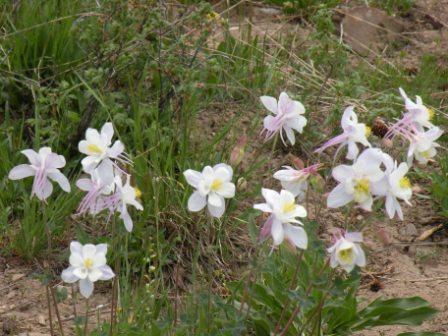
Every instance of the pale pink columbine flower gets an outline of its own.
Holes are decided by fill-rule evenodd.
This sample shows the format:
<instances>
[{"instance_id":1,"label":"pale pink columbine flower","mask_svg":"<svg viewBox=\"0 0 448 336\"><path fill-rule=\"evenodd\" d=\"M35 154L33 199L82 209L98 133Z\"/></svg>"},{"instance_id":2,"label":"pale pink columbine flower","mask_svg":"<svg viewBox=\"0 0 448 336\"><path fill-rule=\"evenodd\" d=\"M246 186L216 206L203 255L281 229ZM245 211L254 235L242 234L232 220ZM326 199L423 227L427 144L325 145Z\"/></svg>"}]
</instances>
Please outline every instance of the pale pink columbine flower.
<instances>
[{"instance_id":1,"label":"pale pink columbine flower","mask_svg":"<svg viewBox=\"0 0 448 336\"><path fill-rule=\"evenodd\" d=\"M71 241L70 248L71 253L69 258L70 266L62 272L61 277L64 282L69 283L74 283L78 281L81 295L87 298L92 294L94 287L94 282L101 280L105 281L112 279L115 275L111 268L106 264L107 244L100 244L96 245L90 244L83 245L76 241Z\"/></svg>"},{"instance_id":2,"label":"pale pink columbine flower","mask_svg":"<svg viewBox=\"0 0 448 336\"><path fill-rule=\"evenodd\" d=\"M303 223L296 218L299 217L303 218L307 216L307 212L304 207L296 203L294 196L291 192L282 189L280 193L273 190L262 188L262 194L265 199L266 203L254 204L254 208L270 214L268 219L263 226L260 233L260 238L264 239L271 235L273 240L274 246L280 245L285 238L298 248L303 249L307 249L308 239L306 232L301 226ZM292 225L292 223L298 224L299 226Z\"/></svg>"},{"instance_id":3,"label":"pale pink columbine flower","mask_svg":"<svg viewBox=\"0 0 448 336\"><path fill-rule=\"evenodd\" d=\"M360 245L363 241L362 233L358 232L343 232L339 237L335 237L335 244L326 250L330 253L330 265L333 269L339 265L347 272L351 272L355 266L364 267L366 264L366 259L365 254Z\"/></svg>"},{"instance_id":4,"label":"pale pink columbine flower","mask_svg":"<svg viewBox=\"0 0 448 336\"><path fill-rule=\"evenodd\" d=\"M106 205L105 198L115 191L115 182L114 167L110 161L106 161L91 171L89 178L84 177L79 179L76 183L77 187L83 191L88 192L81 201L78 207L77 213L82 214L88 212L93 215L95 215L104 210Z\"/></svg>"},{"instance_id":5,"label":"pale pink columbine flower","mask_svg":"<svg viewBox=\"0 0 448 336\"><path fill-rule=\"evenodd\" d=\"M424 132L418 131L408 137L410 143L407 156L408 156L408 164L412 164L414 157L420 164L427 164L437 153L437 149L440 145L435 142L444 132L438 127L434 127Z\"/></svg>"},{"instance_id":6,"label":"pale pink columbine flower","mask_svg":"<svg viewBox=\"0 0 448 336\"><path fill-rule=\"evenodd\" d=\"M416 101L414 102L408 97L404 90L400 86L399 91L404 100L405 104L405 108L408 112L404 116L404 118L410 119L420 131L424 129L422 127L431 128L434 126L431 121L435 113L430 109L423 105L422 100L420 96L416 96Z\"/></svg>"},{"instance_id":7,"label":"pale pink columbine flower","mask_svg":"<svg viewBox=\"0 0 448 336\"><path fill-rule=\"evenodd\" d=\"M8 177L12 180L17 180L32 176L34 176L34 179L31 196L35 195L39 200L44 201L51 195L53 188L51 180L59 184L62 190L69 193L71 189L68 179L58 170L65 166L66 162L63 156L52 152L50 147L43 147L37 152L31 149L27 149L20 152L29 159L30 164L22 164L15 167L11 170Z\"/></svg>"},{"instance_id":8,"label":"pale pink columbine flower","mask_svg":"<svg viewBox=\"0 0 448 336\"><path fill-rule=\"evenodd\" d=\"M78 148L80 152L87 155L81 162L83 167L84 171L88 173L94 169L103 162L112 159L130 164L132 163L124 152L124 146L120 140L116 140L112 146L112 140L114 133L112 123L108 122L103 125L100 132L92 128L88 128L86 132L86 139L79 142Z\"/></svg>"},{"instance_id":9,"label":"pale pink columbine flower","mask_svg":"<svg viewBox=\"0 0 448 336\"><path fill-rule=\"evenodd\" d=\"M389 155L384 153L383 162L386 168L385 175L382 180L372 185L372 193L376 196L385 197L385 205L386 211L390 219L394 218L396 213L400 219L403 220L403 213L398 199L402 200L410 205L410 200L412 196L412 187L409 179L406 175L409 170L409 166L403 162L398 165L396 161Z\"/></svg>"},{"instance_id":10,"label":"pale pink columbine flower","mask_svg":"<svg viewBox=\"0 0 448 336\"><path fill-rule=\"evenodd\" d=\"M273 177L281 182L282 188L289 191L296 197L302 199L307 189L308 185L308 177L312 175L316 175L318 170L321 166L321 164L315 164L308 167L298 170L295 169L289 166L282 166L286 169L282 169L274 173Z\"/></svg>"},{"instance_id":11,"label":"pale pink columbine flower","mask_svg":"<svg viewBox=\"0 0 448 336\"><path fill-rule=\"evenodd\" d=\"M137 209L137 210L142 211L143 207L137 200L141 195L141 191L137 188L130 186L130 177L128 174L124 185L121 176L115 176L115 184L116 192L113 197L116 199L115 208L120 214L120 218L123 220L125 227L128 232L131 232L133 228L133 222L131 217L127 209L127 205L131 205Z\"/></svg>"},{"instance_id":12,"label":"pale pink columbine flower","mask_svg":"<svg viewBox=\"0 0 448 336\"><path fill-rule=\"evenodd\" d=\"M343 133L329 140L316 150L315 152L321 153L328 148L335 145L340 145L336 151L337 154L344 146L348 146L348 151L346 157L348 160L355 160L359 152L358 143L366 147L372 147L367 139L370 134L370 128L363 123L358 123L358 118L354 111L354 106L348 106L345 110L341 120L341 126L343 130Z\"/></svg>"},{"instance_id":13,"label":"pale pink columbine flower","mask_svg":"<svg viewBox=\"0 0 448 336\"><path fill-rule=\"evenodd\" d=\"M274 97L266 96L259 97L263 104L273 115L266 116L264 120L264 130L261 132L265 132L266 141L272 138L275 134L279 133L283 143L286 145L283 135L283 130L292 146L295 144L295 140L294 129L301 134L307 123L307 119L301 115L305 113L305 108L301 102L293 100L283 91L280 95L278 102Z\"/></svg>"}]
</instances>

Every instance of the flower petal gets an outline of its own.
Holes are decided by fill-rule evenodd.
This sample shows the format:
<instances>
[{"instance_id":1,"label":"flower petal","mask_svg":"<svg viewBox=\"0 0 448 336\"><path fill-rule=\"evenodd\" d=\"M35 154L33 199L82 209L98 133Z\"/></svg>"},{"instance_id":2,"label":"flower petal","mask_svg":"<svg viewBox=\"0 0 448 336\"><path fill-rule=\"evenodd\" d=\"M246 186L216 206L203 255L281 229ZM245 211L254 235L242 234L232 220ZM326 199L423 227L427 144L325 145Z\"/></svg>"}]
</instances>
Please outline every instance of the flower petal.
<instances>
[{"instance_id":1,"label":"flower petal","mask_svg":"<svg viewBox=\"0 0 448 336\"><path fill-rule=\"evenodd\" d=\"M260 99L262 103L265 107L267 109L274 114L277 114L277 99L273 97L267 96L261 96Z\"/></svg>"},{"instance_id":2,"label":"flower petal","mask_svg":"<svg viewBox=\"0 0 448 336\"><path fill-rule=\"evenodd\" d=\"M26 156L31 164L37 167L39 167L41 162L39 154L35 151L31 149L24 149L26 150L22 150L21 153Z\"/></svg>"},{"instance_id":3,"label":"flower petal","mask_svg":"<svg viewBox=\"0 0 448 336\"><path fill-rule=\"evenodd\" d=\"M114 131L113 126L111 122L108 122L104 124L101 129L101 136L103 140L110 144L113 136L114 135Z\"/></svg>"},{"instance_id":4,"label":"flower petal","mask_svg":"<svg viewBox=\"0 0 448 336\"><path fill-rule=\"evenodd\" d=\"M96 246L92 244L85 244L82 248L82 257L85 259L89 258L93 259L96 253Z\"/></svg>"},{"instance_id":5,"label":"flower petal","mask_svg":"<svg viewBox=\"0 0 448 336\"><path fill-rule=\"evenodd\" d=\"M70 244L70 252L73 253L78 253L81 257L82 253L82 246L84 246L77 241L72 241Z\"/></svg>"},{"instance_id":6,"label":"flower petal","mask_svg":"<svg viewBox=\"0 0 448 336\"><path fill-rule=\"evenodd\" d=\"M332 190L328 196L327 201L327 207L332 208L337 208L345 205L351 201L353 200L353 195L348 194L345 190L344 184L340 184L337 186Z\"/></svg>"},{"instance_id":7,"label":"flower petal","mask_svg":"<svg viewBox=\"0 0 448 336\"><path fill-rule=\"evenodd\" d=\"M71 188L70 183L66 177L58 170L56 170L56 171L48 173L48 177L54 181L58 183L62 190L63 190L66 192L70 192Z\"/></svg>"},{"instance_id":8,"label":"flower petal","mask_svg":"<svg viewBox=\"0 0 448 336\"><path fill-rule=\"evenodd\" d=\"M35 175L35 171L30 165L26 164L22 164L13 168L9 173L8 178L12 180L17 180L25 178L31 176Z\"/></svg>"},{"instance_id":9,"label":"flower petal","mask_svg":"<svg viewBox=\"0 0 448 336\"><path fill-rule=\"evenodd\" d=\"M301 249L307 249L308 239L306 232L302 227L290 225L291 224L285 224L284 229L284 233L285 237L297 247Z\"/></svg>"},{"instance_id":10,"label":"flower petal","mask_svg":"<svg viewBox=\"0 0 448 336\"><path fill-rule=\"evenodd\" d=\"M294 145L295 143L295 137L294 132L290 127L286 126L284 126L284 130L290 143L292 144L290 145Z\"/></svg>"},{"instance_id":11,"label":"flower petal","mask_svg":"<svg viewBox=\"0 0 448 336\"><path fill-rule=\"evenodd\" d=\"M200 211L201 210L205 207L206 203L206 197L202 195L199 191L196 191L192 193L188 200L188 210L194 212Z\"/></svg>"},{"instance_id":12,"label":"flower petal","mask_svg":"<svg viewBox=\"0 0 448 336\"><path fill-rule=\"evenodd\" d=\"M284 238L284 233L283 224L279 221L275 219L274 218L271 228L271 233L273 240L274 245L276 246L282 243Z\"/></svg>"},{"instance_id":13,"label":"flower petal","mask_svg":"<svg viewBox=\"0 0 448 336\"><path fill-rule=\"evenodd\" d=\"M231 198L235 196L235 187L234 183L228 182L224 182L221 187L217 192L220 195L225 198Z\"/></svg>"},{"instance_id":14,"label":"flower petal","mask_svg":"<svg viewBox=\"0 0 448 336\"><path fill-rule=\"evenodd\" d=\"M92 293L94 288L94 284L88 279L81 279L79 283L80 292L83 297L88 298L89 298Z\"/></svg>"},{"instance_id":15,"label":"flower petal","mask_svg":"<svg viewBox=\"0 0 448 336\"><path fill-rule=\"evenodd\" d=\"M264 212L270 213L272 212L272 208L266 203L260 203L258 204L254 204L253 208L259 210L263 211Z\"/></svg>"},{"instance_id":16,"label":"flower petal","mask_svg":"<svg viewBox=\"0 0 448 336\"><path fill-rule=\"evenodd\" d=\"M189 169L185 171L184 172L183 174L188 184L197 189L199 184L199 182L202 178L202 174L200 172L190 169Z\"/></svg>"},{"instance_id":17,"label":"flower petal","mask_svg":"<svg viewBox=\"0 0 448 336\"><path fill-rule=\"evenodd\" d=\"M125 227L128 232L132 232L133 228L133 223L132 219L127 210L124 206L120 213L120 218L123 220L124 224Z\"/></svg>"},{"instance_id":18,"label":"flower petal","mask_svg":"<svg viewBox=\"0 0 448 336\"><path fill-rule=\"evenodd\" d=\"M208 196L207 203L215 207L221 207L224 203L224 198L216 193L215 192L211 192Z\"/></svg>"},{"instance_id":19,"label":"flower petal","mask_svg":"<svg viewBox=\"0 0 448 336\"><path fill-rule=\"evenodd\" d=\"M75 274L74 276L73 270L76 269L72 266L71 266L66 269L63 270L61 276L62 280L67 283L73 283L79 280L79 279Z\"/></svg>"},{"instance_id":20,"label":"flower petal","mask_svg":"<svg viewBox=\"0 0 448 336\"><path fill-rule=\"evenodd\" d=\"M102 274L99 280L103 280L103 281L112 279L115 275L111 268L107 265L104 265L100 267L99 266L99 270L101 270Z\"/></svg>"},{"instance_id":21,"label":"flower petal","mask_svg":"<svg viewBox=\"0 0 448 336\"><path fill-rule=\"evenodd\" d=\"M224 214L225 208L225 204L224 201L220 207L213 206L209 202L207 207L209 212L213 217L220 218Z\"/></svg>"}]
</instances>

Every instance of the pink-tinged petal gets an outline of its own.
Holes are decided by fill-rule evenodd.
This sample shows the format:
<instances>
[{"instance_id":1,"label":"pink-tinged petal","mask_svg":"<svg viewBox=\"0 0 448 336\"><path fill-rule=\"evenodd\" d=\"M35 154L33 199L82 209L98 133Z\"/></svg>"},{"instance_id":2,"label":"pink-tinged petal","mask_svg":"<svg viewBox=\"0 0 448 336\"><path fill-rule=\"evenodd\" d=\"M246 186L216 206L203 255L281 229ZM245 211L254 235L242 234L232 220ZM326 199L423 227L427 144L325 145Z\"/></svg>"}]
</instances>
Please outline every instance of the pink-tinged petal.
<instances>
[{"instance_id":1,"label":"pink-tinged petal","mask_svg":"<svg viewBox=\"0 0 448 336\"><path fill-rule=\"evenodd\" d=\"M194 212L200 211L201 210L205 207L206 203L206 197L202 195L199 191L196 191L192 193L188 200L188 210Z\"/></svg>"},{"instance_id":2,"label":"pink-tinged petal","mask_svg":"<svg viewBox=\"0 0 448 336\"><path fill-rule=\"evenodd\" d=\"M120 140L116 140L118 141L115 141L112 147L108 149L108 151L107 152L109 157L114 158L118 158L118 156L124 152L124 146Z\"/></svg>"},{"instance_id":3,"label":"pink-tinged petal","mask_svg":"<svg viewBox=\"0 0 448 336\"><path fill-rule=\"evenodd\" d=\"M295 137L294 132L291 128L287 127L284 127L285 132L289 141L292 144L290 145L294 145L295 143Z\"/></svg>"},{"instance_id":4,"label":"pink-tinged petal","mask_svg":"<svg viewBox=\"0 0 448 336\"><path fill-rule=\"evenodd\" d=\"M62 280L67 283L73 283L79 280L79 278L73 273L74 267L71 266L66 269L63 270L61 276Z\"/></svg>"},{"instance_id":5,"label":"pink-tinged petal","mask_svg":"<svg viewBox=\"0 0 448 336\"><path fill-rule=\"evenodd\" d=\"M315 152L319 153L324 151L326 149L335 145L343 143L347 140L348 136L348 135L344 133L342 134L341 134L332 138L326 142L320 147L315 150Z\"/></svg>"},{"instance_id":6,"label":"pink-tinged petal","mask_svg":"<svg viewBox=\"0 0 448 336\"><path fill-rule=\"evenodd\" d=\"M101 277L98 279L101 280L106 281L112 279L115 275L111 268L107 265L103 265L105 266L101 266L99 269L102 273Z\"/></svg>"},{"instance_id":7,"label":"pink-tinged petal","mask_svg":"<svg viewBox=\"0 0 448 336\"><path fill-rule=\"evenodd\" d=\"M87 156L81 160L81 163L85 172L90 174L96 167L99 161L99 160L94 157L91 156Z\"/></svg>"},{"instance_id":8,"label":"pink-tinged petal","mask_svg":"<svg viewBox=\"0 0 448 336\"><path fill-rule=\"evenodd\" d=\"M398 201L397 199L394 199L395 204L395 208L398 216L401 221L405 220L404 219L402 210L401 206Z\"/></svg>"},{"instance_id":9,"label":"pink-tinged petal","mask_svg":"<svg viewBox=\"0 0 448 336\"><path fill-rule=\"evenodd\" d=\"M274 220L273 216L270 216L263 225L260 231L259 238L262 241L268 238L271 233L273 220Z\"/></svg>"},{"instance_id":10,"label":"pink-tinged petal","mask_svg":"<svg viewBox=\"0 0 448 336\"><path fill-rule=\"evenodd\" d=\"M278 117L271 116L269 115L264 118L263 124L264 128L271 132L276 132L281 129L281 124Z\"/></svg>"},{"instance_id":11,"label":"pink-tinged petal","mask_svg":"<svg viewBox=\"0 0 448 336\"><path fill-rule=\"evenodd\" d=\"M46 200L51 194L53 190L53 187L51 183L48 179L45 178L45 179L42 184L43 185L35 186L33 183L33 186L32 193L35 194L38 199L42 201Z\"/></svg>"},{"instance_id":12,"label":"pink-tinged petal","mask_svg":"<svg viewBox=\"0 0 448 336\"><path fill-rule=\"evenodd\" d=\"M225 205L223 201L223 204L219 207L214 206L209 203L207 205L208 210L210 214L214 217L219 218L223 216L225 209Z\"/></svg>"},{"instance_id":13,"label":"pink-tinged petal","mask_svg":"<svg viewBox=\"0 0 448 336\"><path fill-rule=\"evenodd\" d=\"M266 203L262 203L258 204L254 204L253 208L267 213L271 213L273 211L271 207Z\"/></svg>"},{"instance_id":14,"label":"pink-tinged petal","mask_svg":"<svg viewBox=\"0 0 448 336\"><path fill-rule=\"evenodd\" d=\"M299 101L293 101L293 106L292 113L297 114L304 114L305 112L305 108L303 104Z\"/></svg>"},{"instance_id":15,"label":"pink-tinged petal","mask_svg":"<svg viewBox=\"0 0 448 336\"><path fill-rule=\"evenodd\" d=\"M70 244L70 252L73 254L77 253L80 257L82 254L82 244L76 241L72 241ZM78 265L73 265L76 266Z\"/></svg>"},{"instance_id":16,"label":"pink-tinged petal","mask_svg":"<svg viewBox=\"0 0 448 336\"><path fill-rule=\"evenodd\" d=\"M113 126L111 122L108 122L104 124L101 129L101 137L110 145L112 140L113 134L114 136L114 131Z\"/></svg>"},{"instance_id":17,"label":"pink-tinged petal","mask_svg":"<svg viewBox=\"0 0 448 336\"><path fill-rule=\"evenodd\" d=\"M45 168L47 169L51 169L53 168L58 169L62 168L66 165L66 161L64 157L64 156L56 154L57 153L49 153L46 158L45 163Z\"/></svg>"},{"instance_id":18,"label":"pink-tinged petal","mask_svg":"<svg viewBox=\"0 0 448 336\"><path fill-rule=\"evenodd\" d=\"M307 119L305 117L299 116L288 120L287 125L288 126L293 129L295 129L298 133L302 133L303 132L303 128L305 127L307 123Z\"/></svg>"},{"instance_id":19,"label":"pink-tinged petal","mask_svg":"<svg viewBox=\"0 0 448 336\"><path fill-rule=\"evenodd\" d=\"M89 191L94 188L94 186L93 182L89 179L85 178L82 178L77 180L76 185L80 190L88 192Z\"/></svg>"},{"instance_id":20,"label":"pink-tinged petal","mask_svg":"<svg viewBox=\"0 0 448 336\"><path fill-rule=\"evenodd\" d=\"M271 228L271 233L273 240L274 245L276 246L282 243L284 239L284 233L283 224L279 221L275 219L274 218Z\"/></svg>"},{"instance_id":21,"label":"pink-tinged petal","mask_svg":"<svg viewBox=\"0 0 448 336\"><path fill-rule=\"evenodd\" d=\"M203 175L199 172L191 169L187 169L183 174L188 184L195 188L198 188L199 182L201 180L202 176Z\"/></svg>"},{"instance_id":22,"label":"pink-tinged petal","mask_svg":"<svg viewBox=\"0 0 448 336\"><path fill-rule=\"evenodd\" d=\"M94 284L88 279L81 279L79 283L80 292L83 297L88 298L90 297L92 293L94 288Z\"/></svg>"},{"instance_id":23,"label":"pink-tinged petal","mask_svg":"<svg viewBox=\"0 0 448 336\"><path fill-rule=\"evenodd\" d=\"M344 184L340 184L334 188L330 193L328 196L327 201L327 207L332 208L337 208L343 206L347 204L353 200L353 195L348 194L345 190Z\"/></svg>"},{"instance_id":24,"label":"pink-tinged petal","mask_svg":"<svg viewBox=\"0 0 448 336\"><path fill-rule=\"evenodd\" d=\"M22 150L21 153L26 156L30 163L35 166L38 167L40 166L40 158L38 153L31 149L25 149L27 150Z\"/></svg>"},{"instance_id":25,"label":"pink-tinged petal","mask_svg":"<svg viewBox=\"0 0 448 336\"><path fill-rule=\"evenodd\" d=\"M120 218L123 220L125 228L128 232L132 232L133 228L133 223L132 219L127 210L125 206L120 213Z\"/></svg>"},{"instance_id":26,"label":"pink-tinged petal","mask_svg":"<svg viewBox=\"0 0 448 336\"><path fill-rule=\"evenodd\" d=\"M12 180L17 180L36 175L35 174L35 171L30 165L26 164L22 164L13 168L9 173L8 178Z\"/></svg>"},{"instance_id":27,"label":"pink-tinged petal","mask_svg":"<svg viewBox=\"0 0 448 336\"><path fill-rule=\"evenodd\" d=\"M56 171L48 173L48 178L58 183L62 190L63 190L66 192L70 192L71 188L70 184L67 178L59 171Z\"/></svg>"},{"instance_id":28,"label":"pink-tinged petal","mask_svg":"<svg viewBox=\"0 0 448 336\"><path fill-rule=\"evenodd\" d=\"M290 225L291 224L286 224L284 227L284 234L286 238L298 248L303 249L307 249L308 241L307 233L306 232L302 227Z\"/></svg>"},{"instance_id":29,"label":"pink-tinged petal","mask_svg":"<svg viewBox=\"0 0 448 336\"><path fill-rule=\"evenodd\" d=\"M288 95L286 92L281 92L278 103L278 113L281 114L287 114L293 111L294 107L294 105L293 101Z\"/></svg>"},{"instance_id":30,"label":"pink-tinged petal","mask_svg":"<svg viewBox=\"0 0 448 336\"><path fill-rule=\"evenodd\" d=\"M355 243L359 243L363 242L363 236L361 232L347 232L346 234L345 232L344 238L349 241Z\"/></svg>"},{"instance_id":31,"label":"pink-tinged petal","mask_svg":"<svg viewBox=\"0 0 448 336\"><path fill-rule=\"evenodd\" d=\"M274 114L277 114L277 101L274 97L266 96L261 96L260 99L262 103L268 110Z\"/></svg>"}]
</instances>

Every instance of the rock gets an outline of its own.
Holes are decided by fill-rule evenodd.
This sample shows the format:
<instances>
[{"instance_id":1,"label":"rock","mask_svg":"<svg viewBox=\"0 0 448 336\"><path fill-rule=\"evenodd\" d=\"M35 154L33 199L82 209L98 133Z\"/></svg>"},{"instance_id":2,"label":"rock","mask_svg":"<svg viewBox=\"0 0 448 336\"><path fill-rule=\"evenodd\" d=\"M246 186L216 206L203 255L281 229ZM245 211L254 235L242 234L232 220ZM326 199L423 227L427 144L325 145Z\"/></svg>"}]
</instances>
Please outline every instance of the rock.
<instances>
[{"instance_id":1,"label":"rock","mask_svg":"<svg viewBox=\"0 0 448 336\"><path fill-rule=\"evenodd\" d=\"M40 325L44 325L44 326L46 325L46 321L44 316L43 315L39 315L38 314L37 321Z\"/></svg>"},{"instance_id":2,"label":"rock","mask_svg":"<svg viewBox=\"0 0 448 336\"><path fill-rule=\"evenodd\" d=\"M378 54L392 42L400 39L405 27L403 22L396 18L389 16L386 12L379 9L363 6L359 6L345 10L343 13L343 17L341 22L343 38L346 43L351 46L353 50L363 56L374 56Z\"/></svg>"},{"instance_id":3,"label":"rock","mask_svg":"<svg viewBox=\"0 0 448 336\"><path fill-rule=\"evenodd\" d=\"M414 237L418 235L418 232L414 224L410 223L404 227L399 229L399 232L401 236L406 237Z\"/></svg>"}]
</instances>

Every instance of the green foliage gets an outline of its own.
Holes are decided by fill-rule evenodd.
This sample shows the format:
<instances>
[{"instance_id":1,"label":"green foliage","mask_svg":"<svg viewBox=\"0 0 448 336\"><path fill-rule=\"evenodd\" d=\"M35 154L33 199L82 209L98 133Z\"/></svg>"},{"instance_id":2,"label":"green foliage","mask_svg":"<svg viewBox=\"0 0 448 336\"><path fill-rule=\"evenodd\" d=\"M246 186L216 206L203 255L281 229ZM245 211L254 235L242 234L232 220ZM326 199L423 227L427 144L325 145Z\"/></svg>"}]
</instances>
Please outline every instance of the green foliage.
<instances>
[{"instance_id":1,"label":"green foliage","mask_svg":"<svg viewBox=\"0 0 448 336\"><path fill-rule=\"evenodd\" d=\"M405 14L414 6L415 2L415 0L372 0L368 2L371 6L375 6L380 8L388 12L389 15L396 14L396 13L401 14Z\"/></svg>"}]
</instances>

